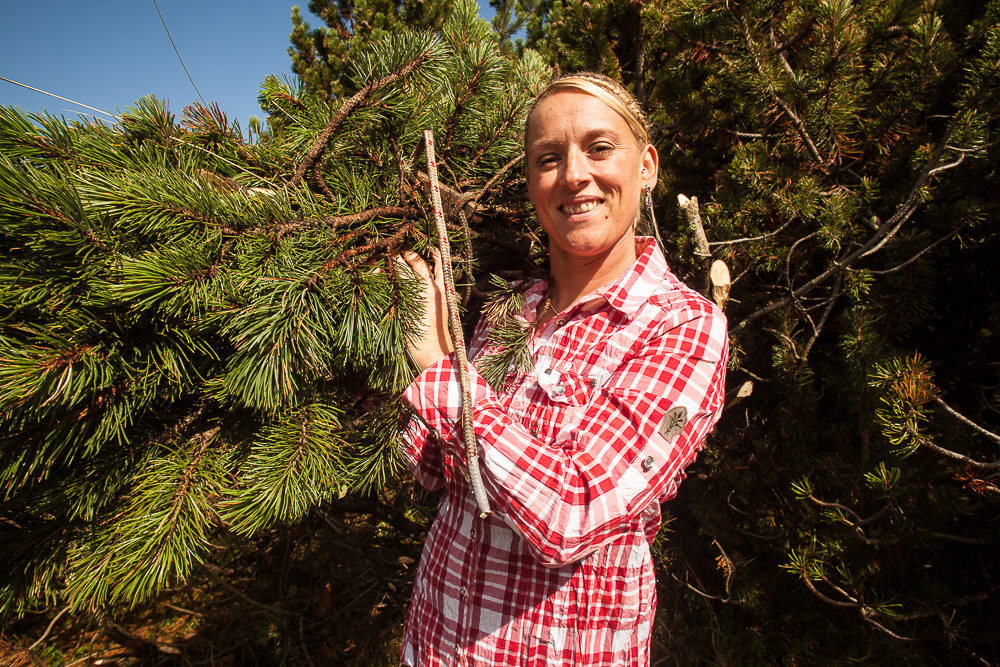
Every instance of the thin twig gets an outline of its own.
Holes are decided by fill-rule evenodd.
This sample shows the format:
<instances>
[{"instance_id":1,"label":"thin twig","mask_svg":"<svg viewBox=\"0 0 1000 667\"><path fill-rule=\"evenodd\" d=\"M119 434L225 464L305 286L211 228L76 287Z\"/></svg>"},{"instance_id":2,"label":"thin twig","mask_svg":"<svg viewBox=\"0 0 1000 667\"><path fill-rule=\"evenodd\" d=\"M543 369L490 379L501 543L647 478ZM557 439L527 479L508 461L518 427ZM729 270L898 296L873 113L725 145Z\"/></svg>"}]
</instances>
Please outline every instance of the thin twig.
<instances>
[{"instance_id":1,"label":"thin twig","mask_svg":"<svg viewBox=\"0 0 1000 667\"><path fill-rule=\"evenodd\" d=\"M791 80L793 82L797 82L798 78L785 57L783 51L777 41L772 25L769 31L769 39L772 46L772 52L779 60L784 70Z\"/></svg>"},{"instance_id":2,"label":"thin twig","mask_svg":"<svg viewBox=\"0 0 1000 667\"><path fill-rule=\"evenodd\" d=\"M769 383L774 380L761 377L750 371L744 367L738 365L734 370L744 373L749 376L753 379L762 382Z\"/></svg>"},{"instance_id":3,"label":"thin twig","mask_svg":"<svg viewBox=\"0 0 1000 667\"><path fill-rule=\"evenodd\" d=\"M838 503L821 501L811 494L805 497L822 507L841 509L849 513L855 518L856 522L845 522L849 525L861 525L862 521L861 517L855 512L847 506Z\"/></svg>"},{"instance_id":4,"label":"thin twig","mask_svg":"<svg viewBox=\"0 0 1000 667\"><path fill-rule=\"evenodd\" d=\"M205 617L205 614L198 612L182 608L165 602L163 606L183 614L203 618Z\"/></svg>"},{"instance_id":5,"label":"thin twig","mask_svg":"<svg viewBox=\"0 0 1000 667\"><path fill-rule=\"evenodd\" d=\"M916 437L917 442L920 446L925 447L945 456L962 462L974 467L987 470L995 470L1000 469L1000 462L986 463L978 461L959 453L943 448L924 438Z\"/></svg>"},{"instance_id":6,"label":"thin twig","mask_svg":"<svg viewBox=\"0 0 1000 667\"><path fill-rule=\"evenodd\" d=\"M808 575L802 572L802 579L810 590L816 597L825 602L834 606L849 608L861 608L860 604L856 602L845 602L832 599L819 591L813 584Z\"/></svg>"},{"instance_id":7,"label":"thin twig","mask_svg":"<svg viewBox=\"0 0 1000 667\"><path fill-rule=\"evenodd\" d=\"M871 618L862 614L864 621L872 625L883 632L898 640L908 642L913 642L922 641L919 639L902 636L892 631L875 621Z\"/></svg>"},{"instance_id":8,"label":"thin twig","mask_svg":"<svg viewBox=\"0 0 1000 667\"><path fill-rule=\"evenodd\" d=\"M962 536L928 531L924 534L934 538L965 544L976 545L983 545L996 544L998 540L991 540L976 538L970 538Z\"/></svg>"},{"instance_id":9,"label":"thin twig","mask_svg":"<svg viewBox=\"0 0 1000 667\"><path fill-rule=\"evenodd\" d=\"M760 236L721 241L709 242L708 246L726 246L735 244L762 240L776 235L788 227L795 219L794 217L790 217L787 222L778 229L772 232Z\"/></svg>"},{"instance_id":10,"label":"thin twig","mask_svg":"<svg viewBox=\"0 0 1000 667\"><path fill-rule=\"evenodd\" d=\"M932 243L907 260L893 268L884 270L869 270L868 273L873 276L889 275L901 270L946 241L951 239L961 228L961 226ZM848 269L853 271L855 269Z\"/></svg>"},{"instance_id":11,"label":"thin twig","mask_svg":"<svg viewBox=\"0 0 1000 667\"><path fill-rule=\"evenodd\" d=\"M487 193L500 178L512 167L524 158L525 154L522 152L507 163L479 190L480 196Z\"/></svg>"},{"instance_id":12,"label":"thin twig","mask_svg":"<svg viewBox=\"0 0 1000 667\"><path fill-rule=\"evenodd\" d=\"M795 251L798 245L805 242L818 235L820 231L816 231L800 238L794 242L786 253L785 272L785 277L788 290L799 311L804 315L815 333L816 329L815 324L796 295L791 278L791 262Z\"/></svg>"},{"instance_id":13,"label":"thin twig","mask_svg":"<svg viewBox=\"0 0 1000 667\"><path fill-rule=\"evenodd\" d=\"M292 616L301 616L301 612L295 612L282 609L256 601L245 594L234 586L230 584L217 574L210 568L220 569L218 567L207 563L205 571L209 578L235 595L254 606L267 611L281 615Z\"/></svg>"},{"instance_id":14,"label":"thin twig","mask_svg":"<svg viewBox=\"0 0 1000 667\"><path fill-rule=\"evenodd\" d=\"M68 605L61 609L49 624L40 638L26 649L30 651L34 649L38 646L43 643L50 633L55 625L62 616L69 612L72 606Z\"/></svg>"},{"instance_id":15,"label":"thin twig","mask_svg":"<svg viewBox=\"0 0 1000 667\"><path fill-rule=\"evenodd\" d=\"M829 164L829 160L821 156L817 147L807 130L805 124L794 111L777 93L769 83L768 90L772 98L791 120L793 126L815 161L817 166L826 169ZM752 37L748 26L744 17L741 15L737 18L748 46L748 50L760 75L767 80L767 75L762 61L757 51L757 46Z\"/></svg>"},{"instance_id":16,"label":"thin twig","mask_svg":"<svg viewBox=\"0 0 1000 667\"><path fill-rule=\"evenodd\" d=\"M985 429L967 418L956 411L948 405L939 397L935 398L935 402L944 408L949 413L971 428L997 442L1000 442L1000 436Z\"/></svg>"},{"instance_id":17,"label":"thin twig","mask_svg":"<svg viewBox=\"0 0 1000 667\"><path fill-rule=\"evenodd\" d=\"M315 666L309 654L304 636L303 628L304 618L300 616L299 623L299 635L302 648L303 654L306 660L310 667L315 667Z\"/></svg>"},{"instance_id":18,"label":"thin twig","mask_svg":"<svg viewBox=\"0 0 1000 667\"><path fill-rule=\"evenodd\" d=\"M812 347L817 340L826 323L841 292L843 274L837 274L833 288L833 295L829 300L818 324L813 327L814 331L813 335L807 343L802 354L803 358L807 358Z\"/></svg>"}]
</instances>

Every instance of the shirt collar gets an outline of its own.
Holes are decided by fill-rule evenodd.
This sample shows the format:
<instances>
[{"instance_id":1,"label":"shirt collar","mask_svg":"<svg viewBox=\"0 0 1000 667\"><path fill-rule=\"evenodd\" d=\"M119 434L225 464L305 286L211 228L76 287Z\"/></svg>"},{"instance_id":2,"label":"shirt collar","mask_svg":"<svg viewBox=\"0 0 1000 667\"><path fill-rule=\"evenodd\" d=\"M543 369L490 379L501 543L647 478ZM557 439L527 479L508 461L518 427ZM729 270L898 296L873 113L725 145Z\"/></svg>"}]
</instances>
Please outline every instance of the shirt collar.
<instances>
[{"instance_id":1,"label":"shirt collar","mask_svg":"<svg viewBox=\"0 0 1000 667\"><path fill-rule=\"evenodd\" d=\"M668 275L669 271L664 255L652 237L636 237L635 241L638 255L637 260L615 280L591 293L578 303L582 305L603 299L613 308L630 320ZM548 282L540 279L525 294L526 307L524 312L526 321L532 321L536 310L548 290Z\"/></svg>"},{"instance_id":2,"label":"shirt collar","mask_svg":"<svg viewBox=\"0 0 1000 667\"><path fill-rule=\"evenodd\" d=\"M668 272L666 260L653 237L636 237L636 244L638 258L619 278L594 292L592 296L605 298L610 306L614 308L630 319L635 316L639 309L652 295L657 286L661 284Z\"/></svg>"}]
</instances>

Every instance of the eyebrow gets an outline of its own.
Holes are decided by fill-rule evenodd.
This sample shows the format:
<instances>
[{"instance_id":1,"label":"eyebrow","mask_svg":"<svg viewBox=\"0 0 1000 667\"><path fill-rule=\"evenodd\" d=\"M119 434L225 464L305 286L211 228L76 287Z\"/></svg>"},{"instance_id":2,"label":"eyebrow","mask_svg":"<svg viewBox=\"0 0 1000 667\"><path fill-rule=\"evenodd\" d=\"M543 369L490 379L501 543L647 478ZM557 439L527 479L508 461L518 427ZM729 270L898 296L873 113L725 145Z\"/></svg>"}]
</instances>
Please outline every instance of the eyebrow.
<instances>
[{"instance_id":1,"label":"eyebrow","mask_svg":"<svg viewBox=\"0 0 1000 667\"><path fill-rule=\"evenodd\" d=\"M619 143L623 143L620 133L609 127L598 127L587 132L583 137L583 141L588 142L592 141L598 138L607 138ZM566 142L562 140L552 140L550 141L538 141L529 145L529 152L538 148L550 148L564 145Z\"/></svg>"}]
</instances>

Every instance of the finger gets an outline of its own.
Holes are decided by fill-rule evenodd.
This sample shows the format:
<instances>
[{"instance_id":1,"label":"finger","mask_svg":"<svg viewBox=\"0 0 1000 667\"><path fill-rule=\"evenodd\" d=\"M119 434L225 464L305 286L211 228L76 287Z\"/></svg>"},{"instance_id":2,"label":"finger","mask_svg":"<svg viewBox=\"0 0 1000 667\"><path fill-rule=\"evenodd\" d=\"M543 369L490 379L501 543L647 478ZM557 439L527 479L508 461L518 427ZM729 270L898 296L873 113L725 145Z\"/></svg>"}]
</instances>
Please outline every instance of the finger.
<instances>
[{"instance_id":1,"label":"finger","mask_svg":"<svg viewBox=\"0 0 1000 667\"><path fill-rule=\"evenodd\" d=\"M411 250L404 250L398 257L412 270L419 275L425 277L430 276L430 271L425 261L416 253Z\"/></svg>"},{"instance_id":2,"label":"finger","mask_svg":"<svg viewBox=\"0 0 1000 667\"><path fill-rule=\"evenodd\" d=\"M437 247L431 247L431 254L434 261L434 279L439 285L443 286L444 282L443 269L443 263L440 251Z\"/></svg>"}]
</instances>

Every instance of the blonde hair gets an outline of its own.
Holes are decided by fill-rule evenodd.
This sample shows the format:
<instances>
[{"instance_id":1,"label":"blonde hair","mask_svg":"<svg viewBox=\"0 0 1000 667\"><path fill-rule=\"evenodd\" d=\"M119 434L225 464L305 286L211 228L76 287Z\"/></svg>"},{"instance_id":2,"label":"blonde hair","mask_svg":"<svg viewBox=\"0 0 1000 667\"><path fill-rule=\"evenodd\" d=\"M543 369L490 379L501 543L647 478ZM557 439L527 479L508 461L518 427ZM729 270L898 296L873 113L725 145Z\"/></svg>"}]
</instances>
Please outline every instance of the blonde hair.
<instances>
[{"instance_id":1,"label":"blonde hair","mask_svg":"<svg viewBox=\"0 0 1000 667\"><path fill-rule=\"evenodd\" d=\"M590 95L602 101L626 121L641 147L650 143L650 135L648 119L632 95L626 90L622 84L602 74L591 72L580 72L563 76L552 81L538 94L529 110L525 122L524 140L526 149L529 129L534 110L540 102L555 93L564 90L576 90Z\"/></svg>"}]
</instances>

